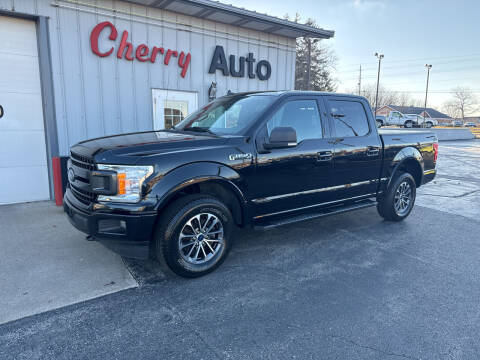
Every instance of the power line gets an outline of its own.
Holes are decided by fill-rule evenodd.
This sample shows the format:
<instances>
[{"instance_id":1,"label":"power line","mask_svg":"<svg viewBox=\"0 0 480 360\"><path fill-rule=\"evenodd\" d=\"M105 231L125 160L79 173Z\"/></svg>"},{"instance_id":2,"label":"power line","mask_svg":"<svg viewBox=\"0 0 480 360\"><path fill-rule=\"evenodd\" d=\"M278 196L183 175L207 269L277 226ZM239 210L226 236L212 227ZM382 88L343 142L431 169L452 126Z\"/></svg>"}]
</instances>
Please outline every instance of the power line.
<instances>
[{"instance_id":1,"label":"power line","mask_svg":"<svg viewBox=\"0 0 480 360\"><path fill-rule=\"evenodd\" d=\"M454 60L450 61L438 62L435 63L436 65L457 64L460 62L468 62L472 61L479 62L480 59L466 59L462 60ZM410 69L414 66L412 65L395 65L391 66L385 66L381 68L388 69ZM362 67L362 71L363 70L367 72L372 71L370 72L376 71L376 67ZM356 72L359 70L357 69L353 70L337 70L343 73L347 73ZM467 65L466 63L465 66Z\"/></svg>"},{"instance_id":2,"label":"power line","mask_svg":"<svg viewBox=\"0 0 480 360\"><path fill-rule=\"evenodd\" d=\"M412 59L396 60L392 61L388 61L388 64L410 62L427 60L446 59L463 58L465 57L480 56L480 53L470 53L472 54L458 55L454 56L434 57L428 57ZM346 67L351 67L356 66L360 63L364 65L369 64L376 64L376 62L372 62L371 61L367 62L360 62L345 64Z\"/></svg>"}]
</instances>

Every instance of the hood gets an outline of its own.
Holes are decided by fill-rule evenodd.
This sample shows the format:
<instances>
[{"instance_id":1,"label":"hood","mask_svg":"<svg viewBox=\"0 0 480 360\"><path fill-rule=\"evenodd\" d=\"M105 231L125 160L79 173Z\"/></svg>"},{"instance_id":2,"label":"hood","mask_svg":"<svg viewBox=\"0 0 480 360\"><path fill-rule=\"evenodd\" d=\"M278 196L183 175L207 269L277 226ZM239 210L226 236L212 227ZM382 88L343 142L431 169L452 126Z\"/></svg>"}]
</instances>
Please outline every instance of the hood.
<instances>
[{"instance_id":1,"label":"hood","mask_svg":"<svg viewBox=\"0 0 480 360\"><path fill-rule=\"evenodd\" d=\"M92 157L106 156L106 152L119 156L132 156L137 157L147 155L159 154L203 147L219 146L226 142L227 138L205 133L175 132L173 131L150 131L117 135L93 139L81 142L71 148L72 152L85 156Z\"/></svg>"}]
</instances>

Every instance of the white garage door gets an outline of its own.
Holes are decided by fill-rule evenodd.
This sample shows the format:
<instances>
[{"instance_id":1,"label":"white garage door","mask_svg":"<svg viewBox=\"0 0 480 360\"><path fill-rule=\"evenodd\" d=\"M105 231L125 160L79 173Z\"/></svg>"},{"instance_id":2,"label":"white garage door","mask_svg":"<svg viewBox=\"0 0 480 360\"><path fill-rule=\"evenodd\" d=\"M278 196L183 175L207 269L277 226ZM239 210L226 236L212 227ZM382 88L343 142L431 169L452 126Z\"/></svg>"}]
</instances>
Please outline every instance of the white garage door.
<instances>
[{"instance_id":1,"label":"white garage door","mask_svg":"<svg viewBox=\"0 0 480 360\"><path fill-rule=\"evenodd\" d=\"M47 161L41 95L35 23L31 21L0 16L0 104L3 108L4 112L0 120L0 204L22 202L49 199L49 189Z\"/></svg>"}]
</instances>

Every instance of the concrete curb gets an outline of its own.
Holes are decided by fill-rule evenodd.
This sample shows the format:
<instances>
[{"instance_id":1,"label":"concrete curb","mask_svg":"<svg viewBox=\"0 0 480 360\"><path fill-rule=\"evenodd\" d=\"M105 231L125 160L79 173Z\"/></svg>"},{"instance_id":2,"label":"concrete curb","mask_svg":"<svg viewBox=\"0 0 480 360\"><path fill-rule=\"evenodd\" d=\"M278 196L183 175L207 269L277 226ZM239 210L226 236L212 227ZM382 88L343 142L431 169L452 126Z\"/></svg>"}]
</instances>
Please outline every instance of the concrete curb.
<instances>
[{"instance_id":1,"label":"concrete curb","mask_svg":"<svg viewBox=\"0 0 480 360\"><path fill-rule=\"evenodd\" d=\"M399 130L408 132L409 131L421 131L432 132L436 134L439 141L462 140L470 140L475 138L475 136L470 129L462 128L457 129L453 128L452 129L438 128L428 128L430 129L418 128L409 129L401 128L395 128L395 130Z\"/></svg>"}]
</instances>

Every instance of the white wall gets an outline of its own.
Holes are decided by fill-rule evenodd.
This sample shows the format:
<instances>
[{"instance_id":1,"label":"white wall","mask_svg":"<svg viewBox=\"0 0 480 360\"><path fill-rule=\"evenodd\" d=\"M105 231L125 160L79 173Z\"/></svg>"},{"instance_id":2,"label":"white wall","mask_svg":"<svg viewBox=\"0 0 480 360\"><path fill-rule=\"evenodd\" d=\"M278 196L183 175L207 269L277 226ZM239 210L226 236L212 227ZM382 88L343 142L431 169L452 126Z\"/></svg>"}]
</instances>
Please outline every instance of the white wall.
<instances>
[{"instance_id":1,"label":"white wall","mask_svg":"<svg viewBox=\"0 0 480 360\"><path fill-rule=\"evenodd\" d=\"M0 9L36 15L48 16L54 85L56 114L60 155L67 155L70 146L84 139L118 133L153 129L151 95L151 88L197 91L200 105L206 103L208 98L207 92L212 80L217 82L217 96L223 96L229 89L234 92L256 90L277 90L292 89L294 85L295 40L151 8L114 0L83 0L80 5L70 1L54 0L0 0ZM156 63L117 59L115 53L103 59L92 53L90 46L90 34L94 26L103 21L110 21L115 25L119 33L116 41L111 43L118 47L123 30L129 31L129 40L134 46L144 43L150 47L155 45L192 53L192 62L185 78L180 78L180 69L176 64L176 59L167 67L157 59ZM253 52L257 61L264 59L271 63L272 75L268 81L244 78L224 77L219 70L214 74L209 74L208 69L216 45L223 45L226 55L246 56L249 52Z\"/></svg>"}]
</instances>

